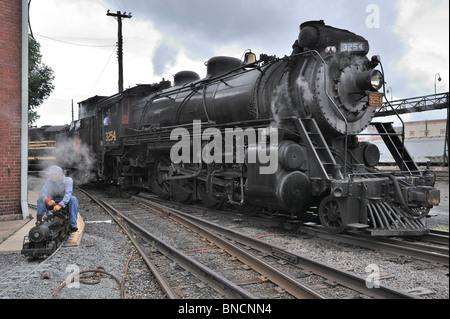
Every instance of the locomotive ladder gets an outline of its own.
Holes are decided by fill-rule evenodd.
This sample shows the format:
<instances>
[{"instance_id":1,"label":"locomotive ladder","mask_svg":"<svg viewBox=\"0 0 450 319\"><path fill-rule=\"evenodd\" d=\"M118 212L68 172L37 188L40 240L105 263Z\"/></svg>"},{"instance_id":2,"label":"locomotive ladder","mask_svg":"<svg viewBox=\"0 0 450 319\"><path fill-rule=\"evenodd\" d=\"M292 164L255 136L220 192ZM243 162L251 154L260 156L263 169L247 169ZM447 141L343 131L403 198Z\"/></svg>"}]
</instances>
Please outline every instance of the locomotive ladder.
<instances>
[{"instance_id":1,"label":"locomotive ladder","mask_svg":"<svg viewBox=\"0 0 450 319\"><path fill-rule=\"evenodd\" d=\"M397 165L402 170L408 170L409 172L418 171L420 170L404 146L404 144L397 133L395 131L391 123L380 123L376 122L371 124L376 128L393 157Z\"/></svg>"},{"instance_id":2,"label":"locomotive ladder","mask_svg":"<svg viewBox=\"0 0 450 319\"><path fill-rule=\"evenodd\" d=\"M296 125L307 148L308 152L309 152L319 168L319 172L322 178L330 180L330 175L337 179L342 179L343 177L338 165L327 144L314 118L300 118L296 121Z\"/></svg>"}]
</instances>

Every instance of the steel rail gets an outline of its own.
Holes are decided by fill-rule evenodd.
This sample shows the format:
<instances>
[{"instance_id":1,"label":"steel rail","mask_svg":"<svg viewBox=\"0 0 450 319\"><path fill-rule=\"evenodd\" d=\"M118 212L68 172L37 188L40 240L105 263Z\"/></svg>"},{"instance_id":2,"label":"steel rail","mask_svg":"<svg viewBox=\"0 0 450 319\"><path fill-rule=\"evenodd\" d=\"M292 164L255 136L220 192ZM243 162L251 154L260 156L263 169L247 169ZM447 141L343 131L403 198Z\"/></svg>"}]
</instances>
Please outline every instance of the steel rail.
<instances>
[{"instance_id":1,"label":"steel rail","mask_svg":"<svg viewBox=\"0 0 450 319\"><path fill-rule=\"evenodd\" d=\"M373 242L377 244L383 245L383 249L399 253L400 254L407 254L412 257L425 261L436 262L444 265L449 266L449 257L448 236L447 238L447 247L427 245L420 242L412 242L395 239L383 238L376 238ZM357 238L360 240L360 237Z\"/></svg>"},{"instance_id":2,"label":"steel rail","mask_svg":"<svg viewBox=\"0 0 450 319\"><path fill-rule=\"evenodd\" d=\"M434 230L430 230L430 232L429 234L422 237L426 241L439 244L449 246L449 232L447 231Z\"/></svg>"},{"instance_id":3,"label":"steel rail","mask_svg":"<svg viewBox=\"0 0 450 319\"><path fill-rule=\"evenodd\" d=\"M302 233L317 235L325 239L332 239L344 243L371 249L386 251L396 254L413 257L420 260L438 263L449 266L449 251L448 247L438 247L403 241L396 239L380 237L369 236L362 234L353 233L337 234L332 234L320 229L308 227L302 228Z\"/></svg>"},{"instance_id":4,"label":"steel rail","mask_svg":"<svg viewBox=\"0 0 450 319\"><path fill-rule=\"evenodd\" d=\"M209 229L222 236L239 242L242 244L250 246L259 251L278 258L284 259L298 267L312 272L325 278L328 278L346 287L364 294L373 298L382 299L421 299L416 296L388 286L380 284L378 288L368 288L366 284L366 278L357 275L311 259L257 239L251 238L247 236L222 227L172 208L161 205L150 200L137 197L131 197L133 199L146 204L163 209L172 216L179 216L191 220L190 223L196 227L200 225Z\"/></svg>"}]
</instances>

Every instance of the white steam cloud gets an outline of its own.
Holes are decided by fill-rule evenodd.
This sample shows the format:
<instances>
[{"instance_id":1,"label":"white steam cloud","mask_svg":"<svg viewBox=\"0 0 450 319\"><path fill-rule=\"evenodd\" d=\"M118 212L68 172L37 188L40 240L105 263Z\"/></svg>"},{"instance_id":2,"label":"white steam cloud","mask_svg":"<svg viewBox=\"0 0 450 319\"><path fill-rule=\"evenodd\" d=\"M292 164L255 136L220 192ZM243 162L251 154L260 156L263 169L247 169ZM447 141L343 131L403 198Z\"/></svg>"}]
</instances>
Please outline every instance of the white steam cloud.
<instances>
[{"instance_id":1,"label":"white steam cloud","mask_svg":"<svg viewBox=\"0 0 450 319\"><path fill-rule=\"evenodd\" d=\"M72 176L75 185L80 185L92 181L95 177L94 169L95 169L96 158L90 147L77 138L58 138L56 144L56 148L48 151L42 156L49 158L54 158L45 161L41 166L41 171L44 171L51 166L55 165L61 167L66 172L66 176Z\"/></svg>"},{"instance_id":2,"label":"white steam cloud","mask_svg":"<svg viewBox=\"0 0 450 319\"><path fill-rule=\"evenodd\" d=\"M310 88L310 84L303 76L299 76L296 82L296 83L300 89L303 100L304 103L308 103L308 104L313 101L314 96Z\"/></svg>"}]
</instances>

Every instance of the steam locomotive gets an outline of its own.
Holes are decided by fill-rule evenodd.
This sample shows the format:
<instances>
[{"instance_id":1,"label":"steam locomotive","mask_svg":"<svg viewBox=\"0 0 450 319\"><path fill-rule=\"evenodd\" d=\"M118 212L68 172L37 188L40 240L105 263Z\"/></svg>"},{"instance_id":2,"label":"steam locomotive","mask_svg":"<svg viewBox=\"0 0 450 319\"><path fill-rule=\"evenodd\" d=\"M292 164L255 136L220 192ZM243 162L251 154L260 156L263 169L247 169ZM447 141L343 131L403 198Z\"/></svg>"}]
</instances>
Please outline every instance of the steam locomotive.
<instances>
[{"instance_id":1,"label":"steam locomotive","mask_svg":"<svg viewBox=\"0 0 450 319\"><path fill-rule=\"evenodd\" d=\"M20 254L34 258L48 257L58 248L69 234L69 213L63 209L56 211L49 209L43 217L42 221L37 222L37 225L31 228L27 236L25 236L22 249Z\"/></svg>"},{"instance_id":2,"label":"steam locomotive","mask_svg":"<svg viewBox=\"0 0 450 319\"><path fill-rule=\"evenodd\" d=\"M384 76L377 68L382 65L378 55L368 60L369 44L366 39L349 31L328 26L321 20L302 23L291 54L282 58L261 54L259 60L251 50L246 52L244 61L230 57L213 57L206 63L207 75L203 78L193 71L181 71L174 76L174 83L164 80L158 83L133 87L109 97L95 96L79 103L79 119L71 124L70 133L76 141L87 144L96 155L96 172L100 179L127 187L146 187L162 198L185 202L201 201L205 206L219 208L228 204L244 214L255 214L264 211L302 220L312 213L317 214L324 228L333 233L339 233L350 228L365 229L375 236L423 235L429 232L424 219L432 207L439 204L440 194L434 187L435 175L430 169L420 171L404 147L403 141L389 123L371 123L383 100ZM376 169L380 156L379 148L367 142L359 142L357 137L368 125L375 125L402 171L383 173Z\"/></svg>"}]
</instances>

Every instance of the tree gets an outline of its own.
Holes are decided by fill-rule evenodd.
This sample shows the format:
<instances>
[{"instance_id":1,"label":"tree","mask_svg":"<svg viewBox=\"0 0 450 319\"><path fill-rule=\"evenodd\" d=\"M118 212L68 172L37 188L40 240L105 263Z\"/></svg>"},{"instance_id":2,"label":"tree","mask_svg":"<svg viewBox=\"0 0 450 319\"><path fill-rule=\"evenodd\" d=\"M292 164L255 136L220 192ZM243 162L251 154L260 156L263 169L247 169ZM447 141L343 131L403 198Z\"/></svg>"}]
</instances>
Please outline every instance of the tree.
<instances>
[{"instance_id":1,"label":"tree","mask_svg":"<svg viewBox=\"0 0 450 319\"><path fill-rule=\"evenodd\" d=\"M28 121L30 125L33 124L40 117L35 109L41 105L50 95L54 89L54 85L52 83L54 79L54 71L48 66L42 63L40 49L40 44L33 38L29 34L28 39L29 48L28 85L29 100L28 101Z\"/></svg>"}]
</instances>

